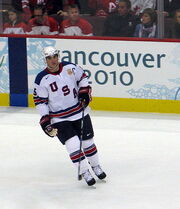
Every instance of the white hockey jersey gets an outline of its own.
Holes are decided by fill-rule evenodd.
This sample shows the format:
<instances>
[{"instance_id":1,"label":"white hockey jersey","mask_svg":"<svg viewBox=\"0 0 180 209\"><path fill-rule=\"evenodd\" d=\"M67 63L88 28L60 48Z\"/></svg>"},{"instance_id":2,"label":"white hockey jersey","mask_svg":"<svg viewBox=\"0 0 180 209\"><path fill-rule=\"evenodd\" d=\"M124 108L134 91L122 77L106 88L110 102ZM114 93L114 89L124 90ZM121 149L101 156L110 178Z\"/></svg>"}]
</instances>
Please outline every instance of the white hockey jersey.
<instances>
[{"instance_id":1,"label":"white hockey jersey","mask_svg":"<svg viewBox=\"0 0 180 209\"><path fill-rule=\"evenodd\" d=\"M131 8L135 15L138 15L143 12L144 9L149 8L155 8L156 4L156 0L131 0L131 6L132 4Z\"/></svg>"},{"instance_id":2,"label":"white hockey jersey","mask_svg":"<svg viewBox=\"0 0 180 209\"><path fill-rule=\"evenodd\" d=\"M59 71L55 73L50 72L47 68L39 73L35 78L34 91L34 102L41 116L50 115L51 119L51 123L55 123L66 120L73 121L82 118L82 107L78 100L78 92L80 87L86 87L89 85L87 76L82 68L74 64L67 62L61 62L59 65ZM85 115L88 114L90 108L88 106L85 110Z\"/></svg>"}]
</instances>

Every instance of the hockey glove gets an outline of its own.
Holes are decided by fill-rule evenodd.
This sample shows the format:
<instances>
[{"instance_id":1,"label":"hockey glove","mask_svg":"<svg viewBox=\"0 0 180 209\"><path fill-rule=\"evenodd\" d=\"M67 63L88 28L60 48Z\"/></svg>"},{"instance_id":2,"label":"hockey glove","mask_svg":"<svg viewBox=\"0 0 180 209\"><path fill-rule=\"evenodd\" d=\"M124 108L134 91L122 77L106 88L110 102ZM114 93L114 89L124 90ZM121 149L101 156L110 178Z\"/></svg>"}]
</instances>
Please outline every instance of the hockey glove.
<instances>
[{"instance_id":1,"label":"hockey glove","mask_svg":"<svg viewBox=\"0 0 180 209\"><path fill-rule=\"evenodd\" d=\"M78 98L80 102L81 102L83 106L87 107L89 103L91 100L91 87L89 86L85 87L82 87L79 89Z\"/></svg>"},{"instance_id":2,"label":"hockey glove","mask_svg":"<svg viewBox=\"0 0 180 209\"><path fill-rule=\"evenodd\" d=\"M57 135L57 129L53 128L53 127L50 122L50 116L48 115L44 115L46 116L42 116L40 120L40 124L43 130L48 136L53 137Z\"/></svg>"}]
</instances>

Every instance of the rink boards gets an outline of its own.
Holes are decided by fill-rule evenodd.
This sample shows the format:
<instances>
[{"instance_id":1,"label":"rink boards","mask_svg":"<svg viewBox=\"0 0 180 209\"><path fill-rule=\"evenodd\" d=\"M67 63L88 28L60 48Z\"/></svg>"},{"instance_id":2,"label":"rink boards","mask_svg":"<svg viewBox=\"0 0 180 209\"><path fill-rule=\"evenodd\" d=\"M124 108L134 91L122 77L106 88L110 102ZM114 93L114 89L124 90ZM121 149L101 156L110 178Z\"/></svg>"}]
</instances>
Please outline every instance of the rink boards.
<instances>
[{"instance_id":1,"label":"rink boards","mask_svg":"<svg viewBox=\"0 0 180 209\"><path fill-rule=\"evenodd\" d=\"M60 50L60 54L61 60L75 63L81 66L86 72L89 77L89 82L93 89L93 99L91 105L92 109L97 110L119 111L140 112L153 112L180 113L179 103L180 95L180 60L179 56L180 48L180 44L177 40L171 41L158 42L154 40L150 41L145 40L137 41L136 39L132 40L108 39L84 38L86 39L65 37L63 38L51 38L47 37L42 39L38 37L28 38L23 36L21 37L0 37L0 106L25 106L34 107L32 96L34 79L37 73L44 69L45 65L42 55L42 49L47 46L54 46Z\"/></svg>"}]
</instances>

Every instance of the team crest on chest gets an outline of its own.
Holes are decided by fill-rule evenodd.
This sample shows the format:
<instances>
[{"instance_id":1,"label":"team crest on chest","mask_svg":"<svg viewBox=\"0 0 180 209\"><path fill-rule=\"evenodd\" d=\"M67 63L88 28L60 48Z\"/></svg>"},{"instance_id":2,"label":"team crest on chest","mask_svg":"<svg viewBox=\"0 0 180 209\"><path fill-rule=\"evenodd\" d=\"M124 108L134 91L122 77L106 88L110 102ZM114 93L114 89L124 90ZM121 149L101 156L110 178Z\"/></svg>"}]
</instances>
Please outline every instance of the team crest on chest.
<instances>
[{"instance_id":1,"label":"team crest on chest","mask_svg":"<svg viewBox=\"0 0 180 209\"><path fill-rule=\"evenodd\" d=\"M68 75L72 75L73 73L72 69L68 69L67 71Z\"/></svg>"}]
</instances>

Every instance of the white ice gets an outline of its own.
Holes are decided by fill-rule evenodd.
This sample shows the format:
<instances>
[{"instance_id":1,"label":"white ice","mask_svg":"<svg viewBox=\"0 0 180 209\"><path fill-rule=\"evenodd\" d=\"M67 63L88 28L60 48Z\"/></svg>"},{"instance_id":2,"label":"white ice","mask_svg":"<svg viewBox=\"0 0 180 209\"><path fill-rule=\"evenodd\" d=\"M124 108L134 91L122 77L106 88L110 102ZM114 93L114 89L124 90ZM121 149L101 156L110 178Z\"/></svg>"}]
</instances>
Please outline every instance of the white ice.
<instances>
[{"instance_id":1,"label":"white ice","mask_svg":"<svg viewBox=\"0 0 180 209\"><path fill-rule=\"evenodd\" d=\"M180 209L180 115L172 114L133 113L117 112L108 112L92 111L91 114L95 132L95 140L98 148L101 164L107 175L106 182L97 181L96 187L88 187L84 181L78 181L76 172L63 145L56 139L51 139L43 133L38 123L40 117L36 110L32 108L4 107L0 107L0 209Z\"/></svg>"}]
</instances>

